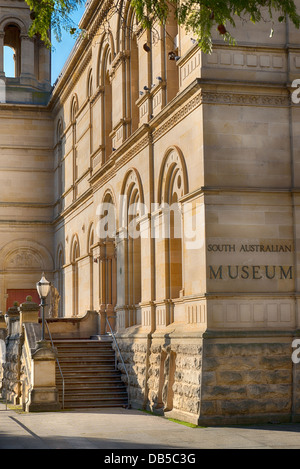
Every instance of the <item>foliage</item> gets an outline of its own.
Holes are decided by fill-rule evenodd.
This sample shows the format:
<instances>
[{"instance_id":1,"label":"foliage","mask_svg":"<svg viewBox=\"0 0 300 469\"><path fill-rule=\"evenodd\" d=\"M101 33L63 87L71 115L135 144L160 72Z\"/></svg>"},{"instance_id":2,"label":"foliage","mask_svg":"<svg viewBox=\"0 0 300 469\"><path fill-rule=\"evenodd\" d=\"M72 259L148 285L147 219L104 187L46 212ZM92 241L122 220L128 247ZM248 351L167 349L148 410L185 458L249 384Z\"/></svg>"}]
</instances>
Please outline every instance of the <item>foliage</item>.
<instances>
[{"instance_id":1,"label":"foliage","mask_svg":"<svg viewBox=\"0 0 300 469\"><path fill-rule=\"evenodd\" d=\"M273 34L274 22L278 21L282 22L289 18L297 29L300 27L300 18L294 1L290 0L262 0L260 1L248 0L151 0L131 0L138 19L144 28L150 28L154 22L159 21L164 24L171 8L175 8L175 13L178 23L186 28L187 31L191 32L202 50L207 53L211 51L212 45L212 36L213 28L216 27L219 32L227 42L234 43L234 38L227 29L228 24L235 28L237 18L256 23L262 21L270 21L272 25L270 36Z\"/></svg>"},{"instance_id":2,"label":"foliage","mask_svg":"<svg viewBox=\"0 0 300 469\"><path fill-rule=\"evenodd\" d=\"M255 23L262 21L270 21L272 25L271 32L272 36L274 24L278 21L282 22L290 19L296 28L300 28L300 19L294 0L263 0L259 1L249 0L130 0L140 24L145 28L151 28L155 22L165 23L170 12L174 10L178 23L191 32L204 52L211 52L213 27L216 27L224 39L230 43L234 43L234 36L228 32L228 26L234 28L237 17ZM71 13L84 3L84 0L25 0L30 7L33 21L30 30L30 35L39 34L41 38L49 46L51 42L48 33L50 26L58 41L61 39L62 27L72 34L79 31L70 18Z\"/></svg>"},{"instance_id":3,"label":"foliage","mask_svg":"<svg viewBox=\"0 0 300 469\"><path fill-rule=\"evenodd\" d=\"M61 40L63 28L71 34L74 34L78 32L78 26L72 21L71 16L72 12L76 11L84 2L84 0L24 0L30 6L32 23L29 32L29 36L39 35L42 40L44 41L47 46L51 46L51 39L49 34L50 28L59 43Z\"/></svg>"}]
</instances>

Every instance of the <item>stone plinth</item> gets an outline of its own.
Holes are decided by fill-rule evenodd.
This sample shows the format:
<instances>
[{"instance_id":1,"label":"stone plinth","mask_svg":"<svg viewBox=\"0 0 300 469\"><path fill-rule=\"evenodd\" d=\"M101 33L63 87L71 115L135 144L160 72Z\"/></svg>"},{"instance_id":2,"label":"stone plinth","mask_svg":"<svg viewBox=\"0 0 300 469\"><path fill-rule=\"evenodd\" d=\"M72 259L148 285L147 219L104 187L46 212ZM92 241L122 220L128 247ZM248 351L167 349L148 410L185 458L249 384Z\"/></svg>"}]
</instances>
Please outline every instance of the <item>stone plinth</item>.
<instances>
[{"instance_id":1,"label":"stone plinth","mask_svg":"<svg viewBox=\"0 0 300 469\"><path fill-rule=\"evenodd\" d=\"M38 305L34 302L32 302L32 298L28 295L25 302L21 304L19 308L20 314L20 328L22 328L23 324L26 323L38 323L40 310L39 305Z\"/></svg>"}]
</instances>

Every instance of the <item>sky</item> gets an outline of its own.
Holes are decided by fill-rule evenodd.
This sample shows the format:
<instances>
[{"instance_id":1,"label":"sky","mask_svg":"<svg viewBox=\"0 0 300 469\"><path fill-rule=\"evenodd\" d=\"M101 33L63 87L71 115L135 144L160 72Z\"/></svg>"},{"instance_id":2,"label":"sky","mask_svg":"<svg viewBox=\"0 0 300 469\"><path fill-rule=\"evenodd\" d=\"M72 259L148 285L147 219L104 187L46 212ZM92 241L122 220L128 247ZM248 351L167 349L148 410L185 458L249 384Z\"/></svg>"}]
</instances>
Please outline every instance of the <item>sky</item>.
<instances>
[{"instance_id":1,"label":"sky","mask_svg":"<svg viewBox=\"0 0 300 469\"><path fill-rule=\"evenodd\" d=\"M53 84L59 75L76 41L76 38L63 30L62 36L62 40L59 44L52 35L52 42L53 46L51 68L51 83ZM80 7L71 16L76 25L78 24L84 12L85 7L84 5Z\"/></svg>"},{"instance_id":2,"label":"sky","mask_svg":"<svg viewBox=\"0 0 300 469\"><path fill-rule=\"evenodd\" d=\"M53 46L51 66L51 83L53 84L56 80L60 73L71 51L76 40L76 38L63 30L62 36L62 40L58 43L55 39L53 34L52 37L52 42ZM5 72L8 77L14 76L13 52L11 48L7 47L4 47L4 68ZM85 7L84 5L81 7L71 15L73 20L77 25L81 18L84 12Z\"/></svg>"}]
</instances>

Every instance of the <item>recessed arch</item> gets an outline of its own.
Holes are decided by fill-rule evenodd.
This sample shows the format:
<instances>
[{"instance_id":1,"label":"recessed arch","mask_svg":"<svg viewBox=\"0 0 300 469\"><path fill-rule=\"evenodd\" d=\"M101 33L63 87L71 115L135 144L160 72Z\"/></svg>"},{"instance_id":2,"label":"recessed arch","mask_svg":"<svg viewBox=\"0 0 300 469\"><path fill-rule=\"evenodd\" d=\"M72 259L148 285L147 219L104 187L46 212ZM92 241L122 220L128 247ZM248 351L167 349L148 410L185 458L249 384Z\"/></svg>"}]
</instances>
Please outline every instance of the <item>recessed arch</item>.
<instances>
[{"instance_id":1,"label":"recessed arch","mask_svg":"<svg viewBox=\"0 0 300 469\"><path fill-rule=\"evenodd\" d=\"M64 255L64 249L62 243L58 243L60 244L57 247L56 253L56 257L55 266L56 270L60 268L65 264Z\"/></svg>"},{"instance_id":2,"label":"recessed arch","mask_svg":"<svg viewBox=\"0 0 300 469\"><path fill-rule=\"evenodd\" d=\"M16 78L20 76L21 72L21 31L19 26L13 22L8 22L4 28L4 38L3 42L4 48L7 48L11 50L13 54L13 63L14 61L13 67L14 71L6 75ZM5 72L6 74L6 69Z\"/></svg>"},{"instance_id":3,"label":"recessed arch","mask_svg":"<svg viewBox=\"0 0 300 469\"><path fill-rule=\"evenodd\" d=\"M59 243L56 253L56 273L57 289L60 296L60 299L58 307L58 314L61 318L64 314L64 272L63 267L65 263L64 256L64 249L62 243Z\"/></svg>"},{"instance_id":4,"label":"recessed arch","mask_svg":"<svg viewBox=\"0 0 300 469\"><path fill-rule=\"evenodd\" d=\"M74 234L72 238L70 250L70 262L72 266L72 315L76 317L79 313L79 277L78 260L80 256L80 248L78 235Z\"/></svg>"},{"instance_id":5,"label":"recessed arch","mask_svg":"<svg viewBox=\"0 0 300 469\"><path fill-rule=\"evenodd\" d=\"M78 111L79 107L78 98L77 94L75 93L72 98L71 100L70 111L70 119L71 123L74 123L76 119L76 115Z\"/></svg>"},{"instance_id":6,"label":"recessed arch","mask_svg":"<svg viewBox=\"0 0 300 469\"><path fill-rule=\"evenodd\" d=\"M87 253L90 254L91 254L91 250L93 245L95 241L94 230L94 224L95 223L91 222L88 229L87 236Z\"/></svg>"},{"instance_id":7,"label":"recessed arch","mask_svg":"<svg viewBox=\"0 0 300 469\"><path fill-rule=\"evenodd\" d=\"M12 15L7 15L3 16L0 22L0 34L3 34L6 26L10 24L12 24L16 26L20 29L20 33L26 35L27 35L29 24L27 24L19 18L15 17Z\"/></svg>"},{"instance_id":8,"label":"recessed arch","mask_svg":"<svg viewBox=\"0 0 300 469\"><path fill-rule=\"evenodd\" d=\"M170 198L169 194L170 192L170 181L174 184L174 174L177 174L178 179L180 176L180 186L178 189L178 199L184 195L188 193L188 178L185 160L182 151L176 146L170 146L167 150L162 161L158 180L159 182L157 192L157 200L160 205L164 202L169 203L173 202L170 200L165 200Z\"/></svg>"},{"instance_id":9,"label":"recessed arch","mask_svg":"<svg viewBox=\"0 0 300 469\"><path fill-rule=\"evenodd\" d=\"M164 207L163 216L163 223L165 235L164 251L165 263L165 286L166 298L170 300L180 297L180 293L183 287L182 264L183 255L182 250L182 217L180 200L184 195L188 193L188 180L185 162L182 152L176 145L168 148L163 158L160 170L157 198L159 205ZM172 314L170 314L170 321L172 321Z\"/></svg>"},{"instance_id":10,"label":"recessed arch","mask_svg":"<svg viewBox=\"0 0 300 469\"><path fill-rule=\"evenodd\" d=\"M96 81L97 87L106 85L105 84L106 73L110 66L115 56L114 42L112 33L109 31L102 35L101 39L98 53L97 66L97 79Z\"/></svg>"},{"instance_id":11,"label":"recessed arch","mask_svg":"<svg viewBox=\"0 0 300 469\"><path fill-rule=\"evenodd\" d=\"M92 69L89 69L87 77L87 89L86 91L88 99L89 97L90 99L93 94L94 90L93 89L93 73Z\"/></svg>"},{"instance_id":12,"label":"recessed arch","mask_svg":"<svg viewBox=\"0 0 300 469\"><path fill-rule=\"evenodd\" d=\"M14 240L7 243L0 251L0 270L5 270L5 265L10 257L12 260L11 256L22 252L24 255L24 264L26 268L26 262L28 263L28 260L26 261L26 252L33 255L36 259L40 261L40 270L47 271L52 271L54 267L53 259L51 254L45 246L33 240L27 239L22 239L18 240Z\"/></svg>"},{"instance_id":13,"label":"recessed arch","mask_svg":"<svg viewBox=\"0 0 300 469\"><path fill-rule=\"evenodd\" d=\"M76 259L80 257L80 246L79 239L77 234L74 234L71 241L70 250L70 261L71 263L76 261Z\"/></svg>"},{"instance_id":14,"label":"recessed arch","mask_svg":"<svg viewBox=\"0 0 300 469\"><path fill-rule=\"evenodd\" d=\"M56 143L60 142L62 140L63 130L63 121L61 117L60 117L57 122L56 128L56 132L55 139Z\"/></svg>"}]
</instances>

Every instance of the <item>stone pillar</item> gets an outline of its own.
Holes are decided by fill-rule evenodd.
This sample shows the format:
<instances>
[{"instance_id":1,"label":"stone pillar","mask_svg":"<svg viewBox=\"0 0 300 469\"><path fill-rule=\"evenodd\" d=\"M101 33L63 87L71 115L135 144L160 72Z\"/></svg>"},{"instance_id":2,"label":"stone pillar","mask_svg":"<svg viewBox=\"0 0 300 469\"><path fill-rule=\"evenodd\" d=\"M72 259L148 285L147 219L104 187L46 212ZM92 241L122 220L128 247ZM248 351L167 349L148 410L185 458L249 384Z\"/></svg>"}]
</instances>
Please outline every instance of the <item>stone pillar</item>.
<instances>
[{"instance_id":1,"label":"stone pillar","mask_svg":"<svg viewBox=\"0 0 300 469\"><path fill-rule=\"evenodd\" d=\"M28 77L33 79L34 75L34 39L33 39L26 35L21 35L21 77L24 78Z\"/></svg>"},{"instance_id":2,"label":"stone pillar","mask_svg":"<svg viewBox=\"0 0 300 469\"><path fill-rule=\"evenodd\" d=\"M4 33L2 30L0 33L0 77L4 77L5 76L4 69Z\"/></svg>"},{"instance_id":3,"label":"stone pillar","mask_svg":"<svg viewBox=\"0 0 300 469\"><path fill-rule=\"evenodd\" d=\"M31 355L31 369L30 384L31 384L26 401L23 405L24 410L28 412L43 411L49 411L58 410L62 407L59 402L58 393L56 386L56 351L52 348L50 343L46 341L38 341L34 350ZM30 335L30 327L26 327L28 335ZM32 328L33 324L30 325ZM30 344L30 339L28 341Z\"/></svg>"},{"instance_id":4,"label":"stone pillar","mask_svg":"<svg viewBox=\"0 0 300 469\"><path fill-rule=\"evenodd\" d=\"M105 262L106 264L105 253L105 244L101 242L100 247L99 260L99 298L100 320L100 335L105 334L106 330L106 275Z\"/></svg>"},{"instance_id":5,"label":"stone pillar","mask_svg":"<svg viewBox=\"0 0 300 469\"><path fill-rule=\"evenodd\" d=\"M3 378L2 385L3 387L2 394L7 400L15 405L19 405L20 393L20 365L21 345L20 322L20 314L18 304L16 301L13 307L9 308L5 316L5 321L7 325L6 352L6 356L5 363L3 363Z\"/></svg>"},{"instance_id":6,"label":"stone pillar","mask_svg":"<svg viewBox=\"0 0 300 469\"><path fill-rule=\"evenodd\" d=\"M155 262L155 258L153 254L155 240L151 232L151 218L150 214L147 214L140 219L141 249L142 255L141 264L142 262L141 276L141 283L142 287L141 290L142 294L141 303L141 323L143 327L152 332L155 330L156 326L155 309L153 301L155 294L155 290L153 270L153 266Z\"/></svg>"},{"instance_id":7,"label":"stone pillar","mask_svg":"<svg viewBox=\"0 0 300 469\"><path fill-rule=\"evenodd\" d=\"M51 83L51 64L50 51L47 49L42 41L38 41L39 63L39 74L38 78L40 82L46 83L50 85Z\"/></svg>"},{"instance_id":8,"label":"stone pillar","mask_svg":"<svg viewBox=\"0 0 300 469\"><path fill-rule=\"evenodd\" d=\"M106 267L107 289L106 308L107 316L110 322L113 332L116 326L115 313L114 308L116 304L116 267L115 248L115 244L114 239L108 239L105 244L106 246Z\"/></svg>"},{"instance_id":9,"label":"stone pillar","mask_svg":"<svg viewBox=\"0 0 300 469\"><path fill-rule=\"evenodd\" d=\"M125 329L128 325L128 317L127 298L126 275L125 268L126 270L126 256L127 234L127 230L124 228L120 228L117 234L116 241L116 250L117 268L116 266L117 273L116 277L117 285L117 330L120 331Z\"/></svg>"},{"instance_id":10,"label":"stone pillar","mask_svg":"<svg viewBox=\"0 0 300 469\"><path fill-rule=\"evenodd\" d=\"M5 341L7 333L7 327L4 316L1 311L0 314L0 396L2 393L2 384L3 374L4 368L3 370L3 365L6 361L6 346Z\"/></svg>"},{"instance_id":11,"label":"stone pillar","mask_svg":"<svg viewBox=\"0 0 300 469\"><path fill-rule=\"evenodd\" d=\"M32 303L32 299L31 295L26 297L26 302L25 302L21 304L19 309L20 313L20 329L21 331L24 324L25 323L38 323L39 321L40 306L33 302Z\"/></svg>"},{"instance_id":12,"label":"stone pillar","mask_svg":"<svg viewBox=\"0 0 300 469\"><path fill-rule=\"evenodd\" d=\"M15 302L13 307L10 307L5 315L5 320L7 327L7 335L10 336L13 332L14 329L13 324L20 320L19 304L16 302ZM18 333L19 331L19 324L18 327Z\"/></svg>"}]
</instances>

